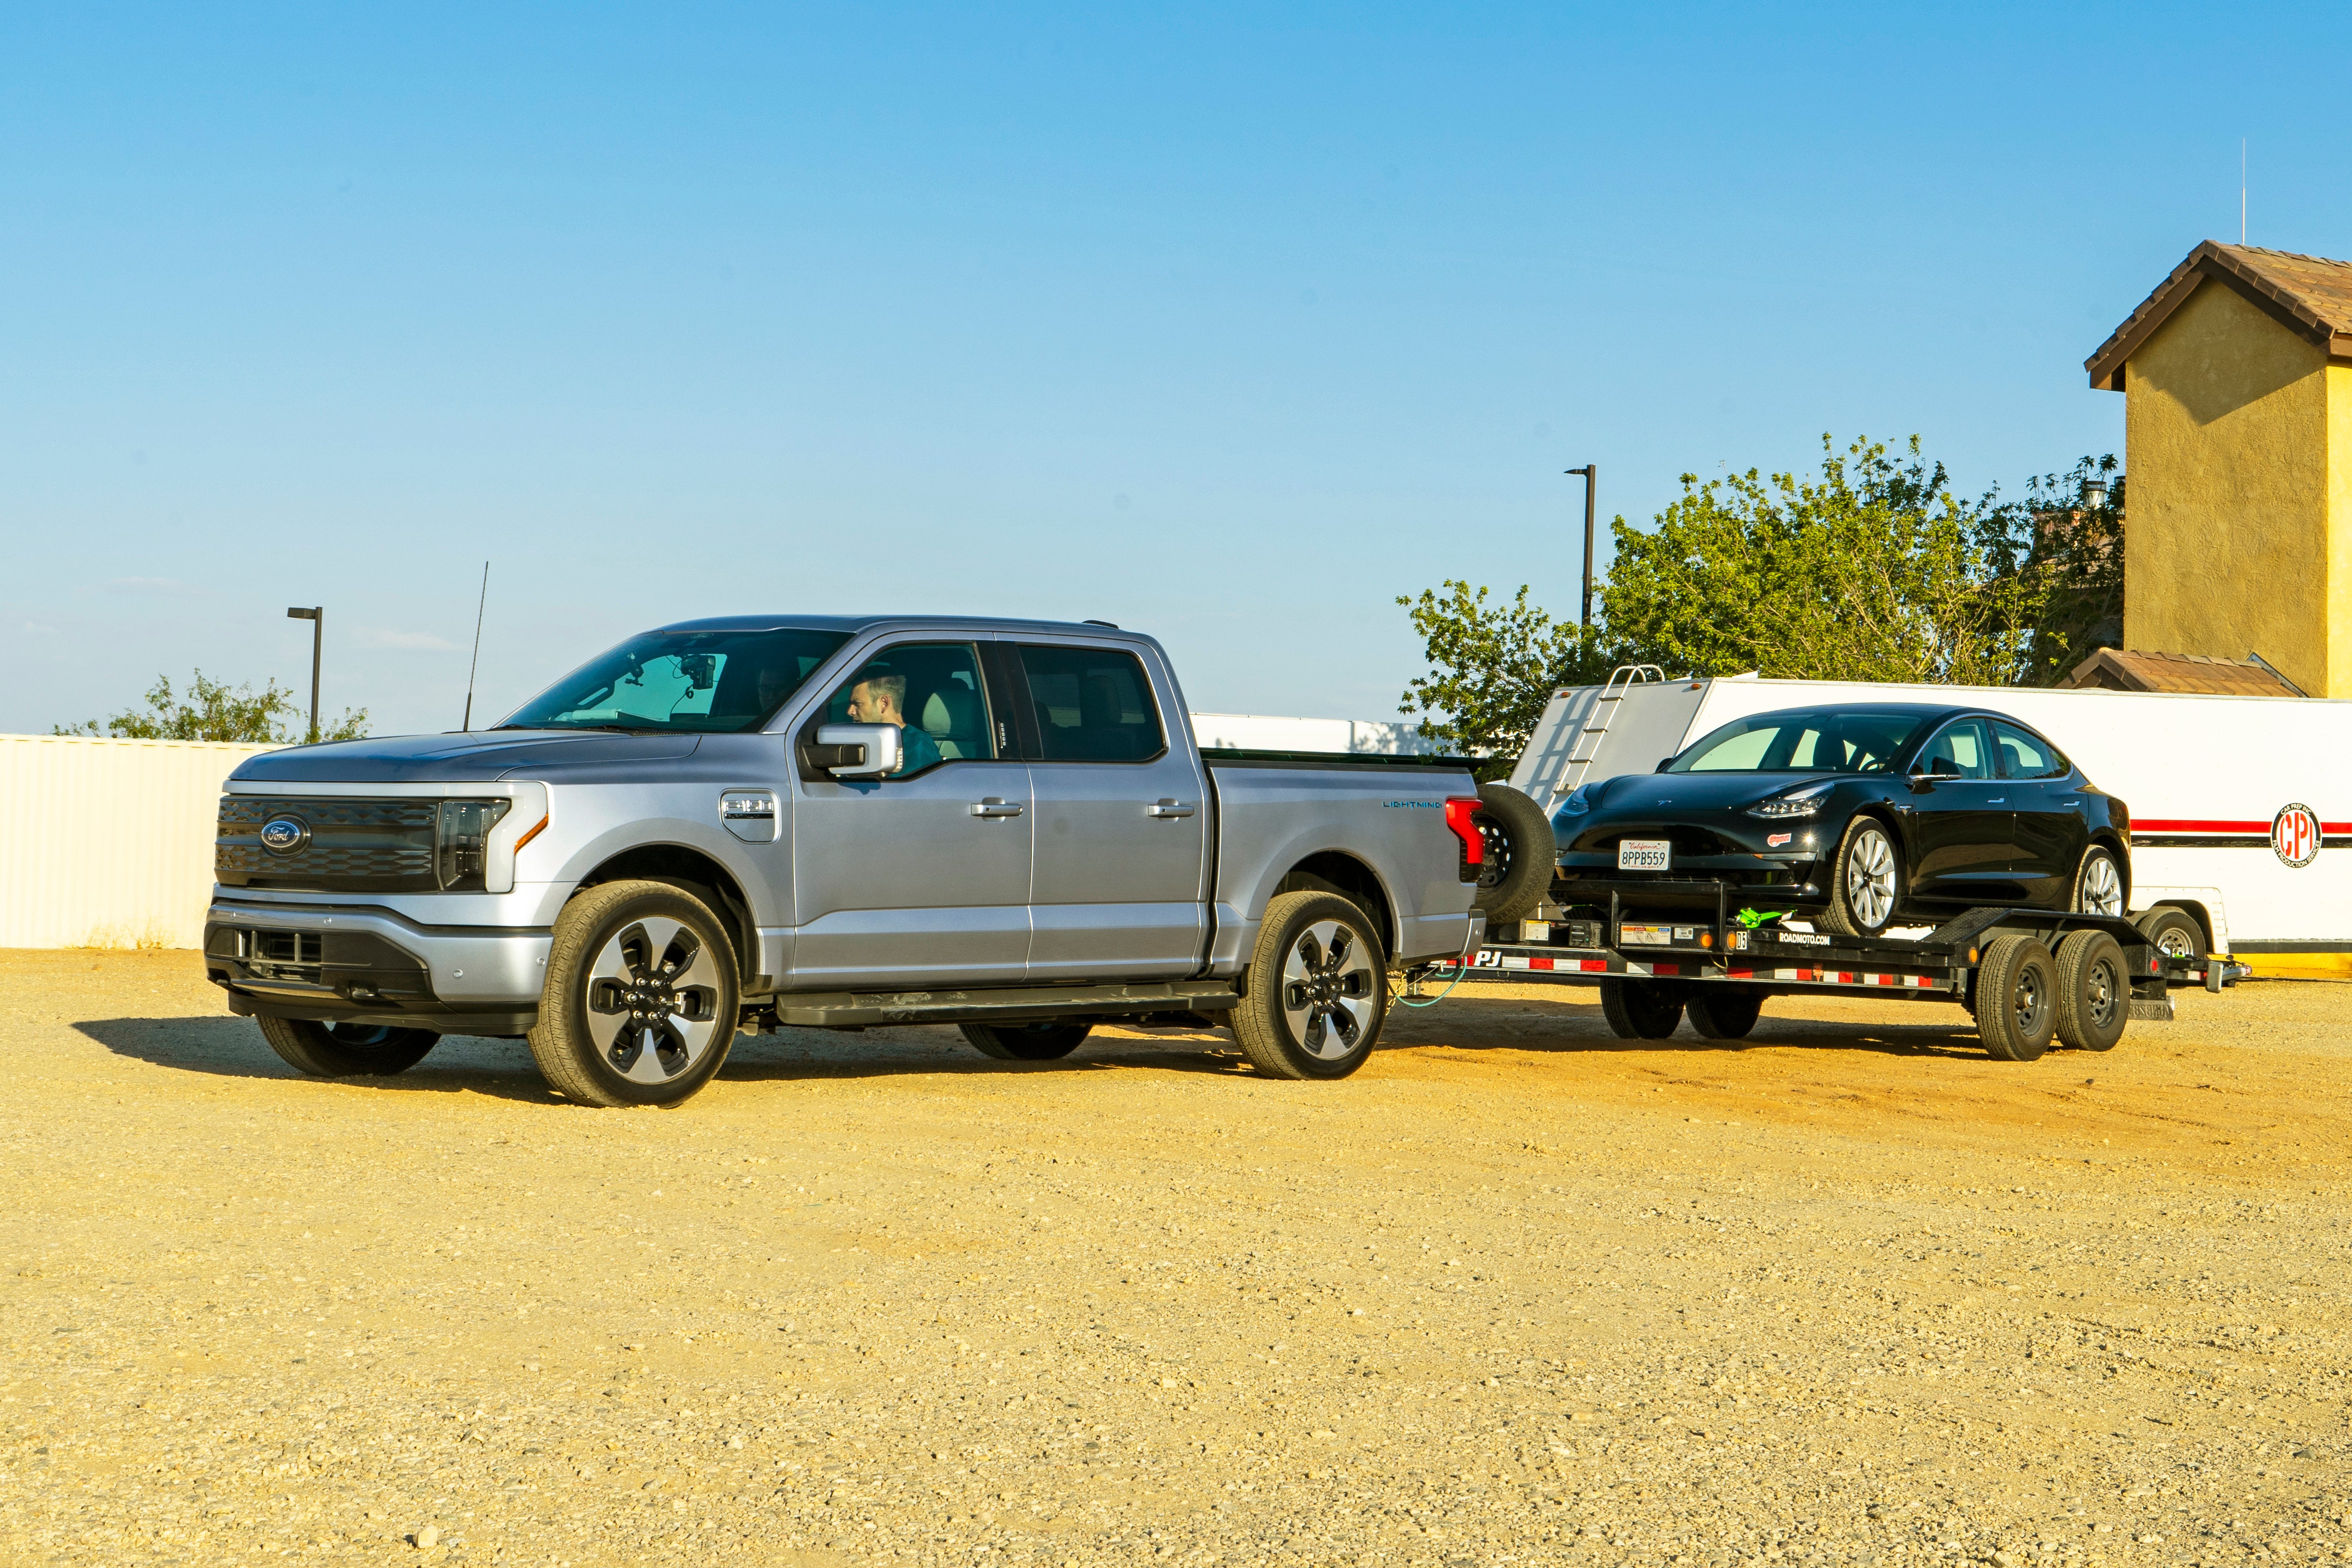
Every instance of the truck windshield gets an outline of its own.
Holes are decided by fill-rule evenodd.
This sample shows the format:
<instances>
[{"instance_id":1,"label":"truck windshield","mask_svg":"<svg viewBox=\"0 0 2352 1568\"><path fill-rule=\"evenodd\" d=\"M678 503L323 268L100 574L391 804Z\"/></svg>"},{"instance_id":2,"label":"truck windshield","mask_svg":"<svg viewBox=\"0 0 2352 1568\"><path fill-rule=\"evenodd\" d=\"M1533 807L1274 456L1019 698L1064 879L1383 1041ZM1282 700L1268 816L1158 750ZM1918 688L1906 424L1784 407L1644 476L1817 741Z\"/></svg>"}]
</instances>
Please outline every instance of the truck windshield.
<instances>
[{"instance_id":1,"label":"truck windshield","mask_svg":"<svg viewBox=\"0 0 2352 1568\"><path fill-rule=\"evenodd\" d=\"M750 630L647 632L600 656L519 708L498 728L648 730L733 732L758 730L846 638L846 633L790 627Z\"/></svg>"},{"instance_id":2,"label":"truck windshield","mask_svg":"<svg viewBox=\"0 0 2352 1568\"><path fill-rule=\"evenodd\" d=\"M1733 721L1709 733L1672 761L1665 770L1671 773L1727 772L1810 772L1871 773L1890 770L1895 756L1927 722L1929 714L1862 710L1807 710L1760 714Z\"/></svg>"}]
</instances>

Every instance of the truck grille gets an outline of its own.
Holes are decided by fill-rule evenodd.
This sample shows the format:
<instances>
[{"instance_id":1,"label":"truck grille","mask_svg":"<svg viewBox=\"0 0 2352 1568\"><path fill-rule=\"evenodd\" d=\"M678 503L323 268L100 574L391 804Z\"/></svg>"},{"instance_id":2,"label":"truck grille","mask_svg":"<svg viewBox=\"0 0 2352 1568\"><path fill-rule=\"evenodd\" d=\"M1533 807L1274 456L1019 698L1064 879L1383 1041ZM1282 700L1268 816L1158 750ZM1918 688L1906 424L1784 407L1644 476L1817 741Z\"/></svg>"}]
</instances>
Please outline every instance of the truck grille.
<instances>
[{"instance_id":1,"label":"truck grille","mask_svg":"<svg viewBox=\"0 0 2352 1568\"><path fill-rule=\"evenodd\" d=\"M433 800L226 796L221 799L216 835L215 875L223 885L331 891L438 891L441 884L436 869L436 837L441 805ZM290 848L278 849L265 843L264 828L286 822L299 829L299 839Z\"/></svg>"}]
</instances>

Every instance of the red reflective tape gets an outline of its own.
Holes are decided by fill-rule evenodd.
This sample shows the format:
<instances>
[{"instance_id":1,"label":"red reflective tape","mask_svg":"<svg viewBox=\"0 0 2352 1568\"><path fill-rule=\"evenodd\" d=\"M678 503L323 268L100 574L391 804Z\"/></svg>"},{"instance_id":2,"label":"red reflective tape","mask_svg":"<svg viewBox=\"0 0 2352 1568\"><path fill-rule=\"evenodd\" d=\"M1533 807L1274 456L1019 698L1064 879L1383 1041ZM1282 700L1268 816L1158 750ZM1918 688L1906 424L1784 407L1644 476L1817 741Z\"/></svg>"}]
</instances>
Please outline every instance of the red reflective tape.
<instances>
[{"instance_id":1,"label":"red reflective tape","mask_svg":"<svg viewBox=\"0 0 2352 1568\"><path fill-rule=\"evenodd\" d=\"M1534 970L1546 971L1553 970L1556 966L1555 960L1546 957L1530 959L1529 967Z\"/></svg>"},{"instance_id":2,"label":"red reflective tape","mask_svg":"<svg viewBox=\"0 0 2352 1568\"><path fill-rule=\"evenodd\" d=\"M1652 966L1652 974L1679 975L1682 972L1681 968L1675 964L1659 963Z\"/></svg>"},{"instance_id":3,"label":"red reflective tape","mask_svg":"<svg viewBox=\"0 0 2352 1568\"><path fill-rule=\"evenodd\" d=\"M1727 977L1736 979L1750 979L1755 977L1753 969L1731 968L1727 970Z\"/></svg>"},{"instance_id":4,"label":"red reflective tape","mask_svg":"<svg viewBox=\"0 0 2352 1568\"><path fill-rule=\"evenodd\" d=\"M1579 960L1577 964L1581 971L1588 972L1606 973L1609 967L1607 960Z\"/></svg>"}]
</instances>

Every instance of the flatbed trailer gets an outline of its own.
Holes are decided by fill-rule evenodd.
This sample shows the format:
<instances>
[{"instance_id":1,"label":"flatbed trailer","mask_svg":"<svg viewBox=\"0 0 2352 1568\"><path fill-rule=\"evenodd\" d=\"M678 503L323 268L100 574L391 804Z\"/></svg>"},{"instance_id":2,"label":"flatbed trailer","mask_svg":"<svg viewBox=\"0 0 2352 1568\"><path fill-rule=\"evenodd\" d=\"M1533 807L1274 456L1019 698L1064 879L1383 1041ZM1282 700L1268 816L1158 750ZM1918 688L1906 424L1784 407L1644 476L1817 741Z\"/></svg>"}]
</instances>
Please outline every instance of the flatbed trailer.
<instances>
[{"instance_id":1,"label":"flatbed trailer","mask_svg":"<svg viewBox=\"0 0 2352 1568\"><path fill-rule=\"evenodd\" d=\"M2085 1048L2109 1049L2129 1021L2169 1021L2173 986L2198 984L2217 994L2250 971L2221 956L2165 954L2127 918L2021 908L1976 908L1957 914L1922 936L1864 938L1743 920L1734 911L1745 889L1716 880L1587 879L1578 882L1575 901L1591 915L1498 927L1460 973L1463 980L1600 986L1612 1028L1624 1037L1664 1038L1687 1011L1700 1033L1721 1038L1745 1036L1763 998L1778 995L1832 994L1957 1003L1976 1017L1990 1055L2016 1061L2037 1058L2054 1038ZM1685 907L1711 899L1714 916L1659 918L1639 908L1666 899ZM2002 1007L1982 1012L1980 992L2000 995Z\"/></svg>"}]
</instances>

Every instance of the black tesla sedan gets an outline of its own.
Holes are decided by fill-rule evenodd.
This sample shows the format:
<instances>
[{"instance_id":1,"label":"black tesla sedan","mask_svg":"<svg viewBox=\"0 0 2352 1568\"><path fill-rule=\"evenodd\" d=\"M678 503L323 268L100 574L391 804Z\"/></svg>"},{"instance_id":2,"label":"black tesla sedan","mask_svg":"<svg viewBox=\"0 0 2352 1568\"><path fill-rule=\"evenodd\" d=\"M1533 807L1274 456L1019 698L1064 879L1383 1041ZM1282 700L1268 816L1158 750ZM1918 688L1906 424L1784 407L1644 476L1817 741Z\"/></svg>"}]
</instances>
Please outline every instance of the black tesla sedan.
<instances>
[{"instance_id":1,"label":"black tesla sedan","mask_svg":"<svg viewBox=\"0 0 2352 1568\"><path fill-rule=\"evenodd\" d=\"M2097 789L2045 738L2014 718L1980 709L1890 703L1784 710L1745 717L1711 731L1646 774L1629 774L1579 785L1552 818L1559 853L1554 900L1574 907L1579 879L1657 883L1662 903L1689 900L1667 885L1725 880L1746 906L1810 915L1823 930L1870 936L1897 924L1932 923L1965 907L2019 906L2123 914L2128 889L2129 815L2126 803Z\"/></svg>"}]
</instances>

